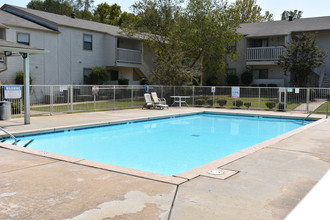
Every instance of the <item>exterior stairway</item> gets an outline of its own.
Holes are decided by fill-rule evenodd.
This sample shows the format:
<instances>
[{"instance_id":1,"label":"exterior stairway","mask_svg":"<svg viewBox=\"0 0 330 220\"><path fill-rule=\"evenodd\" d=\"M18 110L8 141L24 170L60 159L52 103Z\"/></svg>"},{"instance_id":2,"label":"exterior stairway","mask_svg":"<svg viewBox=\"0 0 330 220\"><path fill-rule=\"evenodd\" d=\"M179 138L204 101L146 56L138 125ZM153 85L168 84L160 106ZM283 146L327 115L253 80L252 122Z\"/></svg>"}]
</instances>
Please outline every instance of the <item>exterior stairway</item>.
<instances>
[{"instance_id":1,"label":"exterior stairway","mask_svg":"<svg viewBox=\"0 0 330 220\"><path fill-rule=\"evenodd\" d=\"M330 88L330 74L328 74L324 75L324 76L321 86L323 88Z\"/></svg>"}]
</instances>

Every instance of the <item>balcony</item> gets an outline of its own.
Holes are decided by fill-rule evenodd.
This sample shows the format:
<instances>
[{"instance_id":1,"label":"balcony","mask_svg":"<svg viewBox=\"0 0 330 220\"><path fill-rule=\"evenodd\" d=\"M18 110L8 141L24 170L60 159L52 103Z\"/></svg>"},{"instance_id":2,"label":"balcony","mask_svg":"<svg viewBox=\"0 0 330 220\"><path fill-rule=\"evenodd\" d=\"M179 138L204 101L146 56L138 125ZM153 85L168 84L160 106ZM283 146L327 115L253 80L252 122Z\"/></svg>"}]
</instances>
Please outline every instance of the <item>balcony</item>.
<instances>
[{"instance_id":1,"label":"balcony","mask_svg":"<svg viewBox=\"0 0 330 220\"><path fill-rule=\"evenodd\" d=\"M116 62L118 63L135 64L142 64L142 52L139 50L134 50L121 48L117 48L117 53Z\"/></svg>"},{"instance_id":2,"label":"balcony","mask_svg":"<svg viewBox=\"0 0 330 220\"><path fill-rule=\"evenodd\" d=\"M274 47L261 47L251 48L247 48L247 54L246 59L247 65L275 65L280 56L285 54L286 49L282 46L278 46Z\"/></svg>"}]
</instances>

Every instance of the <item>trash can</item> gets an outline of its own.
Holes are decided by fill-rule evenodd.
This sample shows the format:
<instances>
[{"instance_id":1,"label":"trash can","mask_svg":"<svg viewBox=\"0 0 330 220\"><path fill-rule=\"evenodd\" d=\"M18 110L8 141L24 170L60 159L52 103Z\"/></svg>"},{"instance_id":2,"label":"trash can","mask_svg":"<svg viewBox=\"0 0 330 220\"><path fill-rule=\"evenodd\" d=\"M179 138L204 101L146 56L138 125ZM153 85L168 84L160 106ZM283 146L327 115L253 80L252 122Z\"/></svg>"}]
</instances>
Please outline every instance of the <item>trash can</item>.
<instances>
[{"instance_id":1,"label":"trash can","mask_svg":"<svg viewBox=\"0 0 330 220\"><path fill-rule=\"evenodd\" d=\"M11 103L7 101L0 101L0 120L10 120L11 118Z\"/></svg>"}]
</instances>

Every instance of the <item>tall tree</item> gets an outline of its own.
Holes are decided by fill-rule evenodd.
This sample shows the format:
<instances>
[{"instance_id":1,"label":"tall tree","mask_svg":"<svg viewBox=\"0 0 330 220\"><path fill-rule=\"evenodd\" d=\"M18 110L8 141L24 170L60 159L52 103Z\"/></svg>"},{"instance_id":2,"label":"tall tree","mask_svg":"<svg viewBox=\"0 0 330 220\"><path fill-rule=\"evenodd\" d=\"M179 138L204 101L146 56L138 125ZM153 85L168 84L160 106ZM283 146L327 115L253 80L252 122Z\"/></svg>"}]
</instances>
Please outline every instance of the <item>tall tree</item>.
<instances>
[{"instance_id":1,"label":"tall tree","mask_svg":"<svg viewBox=\"0 0 330 220\"><path fill-rule=\"evenodd\" d=\"M135 22L138 18L138 17L131 13L125 12L123 12L120 16L118 23L119 26L122 27L126 27L130 25L130 24Z\"/></svg>"},{"instance_id":2,"label":"tall tree","mask_svg":"<svg viewBox=\"0 0 330 220\"><path fill-rule=\"evenodd\" d=\"M94 0L43 0L45 1L37 0L32 0L27 4L27 8L29 8L43 11L57 14L69 16L73 13L75 13L76 17L89 20L92 20L92 14L90 10L92 9Z\"/></svg>"},{"instance_id":3,"label":"tall tree","mask_svg":"<svg viewBox=\"0 0 330 220\"><path fill-rule=\"evenodd\" d=\"M267 10L263 16L261 12L262 10L262 8L256 4L256 0L236 0L236 3L235 1L234 6L238 12L240 16L239 18L241 23L251 23L255 22L272 21L273 19L273 14L272 14L268 11Z\"/></svg>"},{"instance_id":4,"label":"tall tree","mask_svg":"<svg viewBox=\"0 0 330 220\"><path fill-rule=\"evenodd\" d=\"M286 54L280 57L278 64L280 66L286 71L290 72L296 86L306 86L308 81L308 77L312 74L314 69L323 65L324 61L326 55L325 52L316 45L315 35L311 34L304 33L294 36L294 37L291 43L286 46Z\"/></svg>"},{"instance_id":5,"label":"tall tree","mask_svg":"<svg viewBox=\"0 0 330 220\"><path fill-rule=\"evenodd\" d=\"M150 79L152 82L170 85L181 85L189 82L193 76L193 74L188 74L194 72L185 63L186 58L184 52L181 47L182 42L178 41L175 34L177 28L176 21L182 10L180 4L183 2L180 0L142 0L135 3L132 7L134 12L137 17L134 21L128 28L134 32L145 33L146 40L145 42L155 55L155 62L156 66L150 75Z\"/></svg>"},{"instance_id":6,"label":"tall tree","mask_svg":"<svg viewBox=\"0 0 330 220\"><path fill-rule=\"evenodd\" d=\"M288 20L291 15L292 19L300 19L302 17L302 13L304 12L296 10L292 11L286 11L285 9L281 15L281 20Z\"/></svg>"},{"instance_id":7,"label":"tall tree","mask_svg":"<svg viewBox=\"0 0 330 220\"><path fill-rule=\"evenodd\" d=\"M177 36L181 36L179 40L184 40L183 48L187 56L191 57L190 68L197 67L200 72L202 84L207 85L215 85L220 84L220 75L225 74L226 62L226 57L236 54L236 50L228 50L229 47L237 42L240 38L236 31L239 25L238 15L236 10L225 2L221 1L204 0L190 0L183 14L183 19L179 19L179 27Z\"/></svg>"},{"instance_id":8,"label":"tall tree","mask_svg":"<svg viewBox=\"0 0 330 220\"><path fill-rule=\"evenodd\" d=\"M106 3L102 3L98 5L94 11L94 15L96 20L102 23L114 25L117 25L119 21L121 13L121 8L120 6L116 4L110 5Z\"/></svg>"},{"instance_id":9,"label":"tall tree","mask_svg":"<svg viewBox=\"0 0 330 220\"><path fill-rule=\"evenodd\" d=\"M37 0L32 0L27 4L27 8L48 12L57 14L70 16L73 13L74 9L70 2L66 0L43 0L45 1Z\"/></svg>"},{"instance_id":10,"label":"tall tree","mask_svg":"<svg viewBox=\"0 0 330 220\"><path fill-rule=\"evenodd\" d=\"M236 19L237 15L236 11L225 2L217 0L190 0L184 7L180 3L183 1L165 0L142 0L134 5L133 7L138 18L134 26L135 29L150 34L146 35L148 44L156 55L155 63L157 64L156 70L151 75L159 81L166 79L166 84L179 85L190 83L195 83L196 79L202 77L204 82L209 78L213 78L218 84L219 75L224 72L226 65L227 48L230 43L238 41L240 36L236 31L239 25Z\"/></svg>"}]
</instances>

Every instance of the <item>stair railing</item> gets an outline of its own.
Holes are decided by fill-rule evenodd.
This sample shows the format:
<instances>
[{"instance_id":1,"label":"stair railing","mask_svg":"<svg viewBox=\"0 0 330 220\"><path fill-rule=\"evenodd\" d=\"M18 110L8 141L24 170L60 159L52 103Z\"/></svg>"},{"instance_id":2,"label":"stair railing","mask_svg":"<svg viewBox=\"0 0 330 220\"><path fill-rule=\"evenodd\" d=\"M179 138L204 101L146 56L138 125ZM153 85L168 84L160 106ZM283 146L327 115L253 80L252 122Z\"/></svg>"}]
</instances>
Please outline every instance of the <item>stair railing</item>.
<instances>
[{"instance_id":1,"label":"stair railing","mask_svg":"<svg viewBox=\"0 0 330 220\"><path fill-rule=\"evenodd\" d=\"M0 127L0 130L7 134L8 135L13 139L14 139L14 141L13 145L17 145L15 144L19 141L16 139L16 137L6 130L4 128Z\"/></svg>"}]
</instances>

